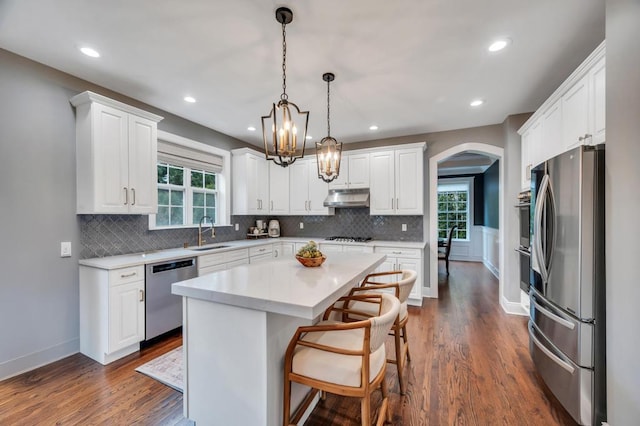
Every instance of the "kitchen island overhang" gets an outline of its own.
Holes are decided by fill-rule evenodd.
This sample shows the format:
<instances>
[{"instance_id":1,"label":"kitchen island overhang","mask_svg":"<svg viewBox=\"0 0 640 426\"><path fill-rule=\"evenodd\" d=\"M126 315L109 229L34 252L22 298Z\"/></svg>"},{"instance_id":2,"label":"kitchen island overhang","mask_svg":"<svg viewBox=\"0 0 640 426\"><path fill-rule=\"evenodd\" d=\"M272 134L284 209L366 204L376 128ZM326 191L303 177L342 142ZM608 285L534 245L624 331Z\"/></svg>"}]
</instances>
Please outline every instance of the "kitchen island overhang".
<instances>
[{"instance_id":1,"label":"kitchen island overhang","mask_svg":"<svg viewBox=\"0 0 640 426\"><path fill-rule=\"evenodd\" d=\"M199 425L215 424L238 425L281 425L282 414L283 357L291 336L299 326L313 324L325 310L384 262L386 254L343 253L329 257L321 267L305 268L293 258L240 266L173 284L172 292L183 297L184 381L184 415ZM297 407L309 388L297 386L292 391L292 407Z\"/></svg>"}]
</instances>

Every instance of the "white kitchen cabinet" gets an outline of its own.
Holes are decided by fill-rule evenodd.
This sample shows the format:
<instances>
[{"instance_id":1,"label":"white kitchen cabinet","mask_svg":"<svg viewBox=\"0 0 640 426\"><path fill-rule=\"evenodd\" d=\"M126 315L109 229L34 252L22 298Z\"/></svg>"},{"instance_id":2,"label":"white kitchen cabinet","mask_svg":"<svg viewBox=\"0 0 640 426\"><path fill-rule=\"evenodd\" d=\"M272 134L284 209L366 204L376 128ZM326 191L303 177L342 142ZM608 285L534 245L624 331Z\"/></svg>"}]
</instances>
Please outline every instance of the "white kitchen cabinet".
<instances>
[{"instance_id":1,"label":"white kitchen cabinet","mask_svg":"<svg viewBox=\"0 0 640 426\"><path fill-rule=\"evenodd\" d=\"M402 148L371 152L370 157L370 215L423 215L423 154L426 144L422 143L410 148Z\"/></svg>"},{"instance_id":2,"label":"white kitchen cabinet","mask_svg":"<svg viewBox=\"0 0 640 426\"><path fill-rule=\"evenodd\" d=\"M289 189L289 170L278 165L271 161L268 161L269 175L269 213L273 215L284 215L289 214L289 206L290 202Z\"/></svg>"},{"instance_id":3,"label":"white kitchen cabinet","mask_svg":"<svg viewBox=\"0 0 640 426\"><path fill-rule=\"evenodd\" d=\"M367 152L361 153L357 152L347 153L343 152L341 161L339 177L329 183L329 189L346 189L369 188L370 170L369 160L370 154Z\"/></svg>"},{"instance_id":4,"label":"white kitchen cabinet","mask_svg":"<svg viewBox=\"0 0 640 426\"><path fill-rule=\"evenodd\" d=\"M541 119L536 122L522 135L521 156L521 186L522 190L529 190L531 182L531 169L541 162L539 155L537 155L540 151L540 146L542 142L542 121Z\"/></svg>"},{"instance_id":5,"label":"white kitchen cabinet","mask_svg":"<svg viewBox=\"0 0 640 426\"><path fill-rule=\"evenodd\" d=\"M543 104L518 131L522 137L523 149L527 143L529 154L529 163L534 167L538 164L580 145L592 145L604 143L606 139L606 74L605 41L592 53ZM526 164L523 156L522 166L524 171ZM534 127L541 128L533 132ZM524 188L524 176L522 182Z\"/></svg>"},{"instance_id":6,"label":"white kitchen cabinet","mask_svg":"<svg viewBox=\"0 0 640 426\"><path fill-rule=\"evenodd\" d=\"M249 263L249 249L243 248L244 249L239 249L221 252L217 252L201 255L197 257L198 277L209 273L228 269L235 266Z\"/></svg>"},{"instance_id":7,"label":"white kitchen cabinet","mask_svg":"<svg viewBox=\"0 0 640 426\"><path fill-rule=\"evenodd\" d=\"M270 260L274 257L273 248L273 244L268 244L249 248L249 263L252 264L258 263Z\"/></svg>"},{"instance_id":8,"label":"white kitchen cabinet","mask_svg":"<svg viewBox=\"0 0 640 426\"><path fill-rule=\"evenodd\" d=\"M70 102L76 107L76 156L77 214L151 214L157 212L157 176L156 172L157 158L157 123L163 118L91 92L84 92L73 97Z\"/></svg>"},{"instance_id":9,"label":"white kitchen cabinet","mask_svg":"<svg viewBox=\"0 0 640 426\"><path fill-rule=\"evenodd\" d=\"M269 210L269 168L266 159L264 155L249 149L244 148L240 149L232 150L232 173L233 215L267 214Z\"/></svg>"},{"instance_id":10,"label":"white kitchen cabinet","mask_svg":"<svg viewBox=\"0 0 640 426\"><path fill-rule=\"evenodd\" d=\"M344 251L343 246L338 244L332 244L320 243L319 242L318 247L321 252L326 255L329 253L339 253Z\"/></svg>"},{"instance_id":11,"label":"white kitchen cabinet","mask_svg":"<svg viewBox=\"0 0 640 426\"><path fill-rule=\"evenodd\" d=\"M294 256L295 250L295 244L293 243L281 242L278 248L274 246L275 251L274 256L275 258L284 257L290 257Z\"/></svg>"},{"instance_id":12,"label":"white kitchen cabinet","mask_svg":"<svg viewBox=\"0 0 640 426\"><path fill-rule=\"evenodd\" d=\"M288 167L289 171L290 214L297 215L333 215L335 209L324 207L323 203L328 194L328 184L318 178L317 169L317 159L299 159Z\"/></svg>"},{"instance_id":13,"label":"white kitchen cabinet","mask_svg":"<svg viewBox=\"0 0 640 426\"><path fill-rule=\"evenodd\" d=\"M383 253L387 255L386 259L376 270L376 272L384 272L401 270L406 269L410 269L416 271L417 275L416 281L409 296L408 304L418 306L422 306L422 290L423 276L422 269L424 252L420 249L399 247L376 247L374 253ZM375 279L381 282L393 282L397 279L388 278L386 279Z\"/></svg>"},{"instance_id":14,"label":"white kitchen cabinet","mask_svg":"<svg viewBox=\"0 0 640 426\"><path fill-rule=\"evenodd\" d=\"M139 342L145 339L145 278L144 265L125 268L108 270L84 266L80 266L80 352L102 364L107 364L134 352L139 350Z\"/></svg>"}]
</instances>

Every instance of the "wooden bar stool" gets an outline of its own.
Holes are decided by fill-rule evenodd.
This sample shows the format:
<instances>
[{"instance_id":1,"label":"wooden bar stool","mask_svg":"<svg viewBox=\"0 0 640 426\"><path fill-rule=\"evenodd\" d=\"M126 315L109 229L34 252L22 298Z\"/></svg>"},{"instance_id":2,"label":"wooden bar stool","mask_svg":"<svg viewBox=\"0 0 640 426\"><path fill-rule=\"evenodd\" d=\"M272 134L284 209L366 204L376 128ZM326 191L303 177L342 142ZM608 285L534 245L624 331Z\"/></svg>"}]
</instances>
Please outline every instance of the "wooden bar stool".
<instances>
[{"instance_id":1,"label":"wooden bar stool","mask_svg":"<svg viewBox=\"0 0 640 426\"><path fill-rule=\"evenodd\" d=\"M391 422L385 378L386 368L385 339L399 312L400 302L391 294L360 294L341 298L338 303L325 312L323 321L313 326L299 327L290 342L285 355L283 421L283 426L296 425L318 391L360 398L362 425L370 426L371 422L370 398L373 391L380 388L383 398L376 425L382 425L385 421ZM312 387L311 391L291 417L291 385L292 381ZM367 306L367 311L355 311L350 308L356 301L359 306ZM342 322L329 319L337 316ZM375 315L367 314L374 311Z\"/></svg>"},{"instance_id":2,"label":"wooden bar stool","mask_svg":"<svg viewBox=\"0 0 640 426\"><path fill-rule=\"evenodd\" d=\"M390 333L394 338L395 352L395 359L388 358L387 362L397 366L400 389L400 394L405 394L406 390L406 386L403 373L406 362L405 360L410 361L409 343L406 328L408 320L408 311L407 300L416 281L417 276L417 272L412 270L402 270L368 274L365 278L360 287L355 287L350 291L350 295L362 293L381 292L387 292L391 291L401 303L399 314L391 328ZM356 309L366 310L367 306L355 306Z\"/></svg>"}]
</instances>

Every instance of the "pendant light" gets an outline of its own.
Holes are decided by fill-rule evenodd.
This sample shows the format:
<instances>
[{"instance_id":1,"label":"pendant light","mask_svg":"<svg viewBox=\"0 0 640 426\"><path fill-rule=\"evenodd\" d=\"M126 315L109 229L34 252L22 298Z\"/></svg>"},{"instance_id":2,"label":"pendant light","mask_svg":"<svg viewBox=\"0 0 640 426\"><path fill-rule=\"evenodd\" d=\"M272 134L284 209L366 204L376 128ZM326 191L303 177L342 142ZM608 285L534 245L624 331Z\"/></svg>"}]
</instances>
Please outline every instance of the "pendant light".
<instances>
[{"instance_id":1,"label":"pendant light","mask_svg":"<svg viewBox=\"0 0 640 426\"><path fill-rule=\"evenodd\" d=\"M339 173L341 159L342 143L337 142L337 140L330 135L330 82L335 79L334 73L324 73L323 80L327 82L327 136L323 138L320 142L316 142L316 152L318 173L318 177L327 183L333 181L338 177Z\"/></svg>"},{"instance_id":2,"label":"pendant light","mask_svg":"<svg viewBox=\"0 0 640 426\"><path fill-rule=\"evenodd\" d=\"M282 167L286 167L294 162L298 158L304 157L308 118L308 111L300 111L296 104L289 101L286 92L286 25L293 21L293 13L289 8L281 7L276 10L276 20L282 24L283 52L282 70L283 74L283 91L277 104L273 103L270 114L262 117L262 126L265 155L267 160L271 160Z\"/></svg>"}]
</instances>

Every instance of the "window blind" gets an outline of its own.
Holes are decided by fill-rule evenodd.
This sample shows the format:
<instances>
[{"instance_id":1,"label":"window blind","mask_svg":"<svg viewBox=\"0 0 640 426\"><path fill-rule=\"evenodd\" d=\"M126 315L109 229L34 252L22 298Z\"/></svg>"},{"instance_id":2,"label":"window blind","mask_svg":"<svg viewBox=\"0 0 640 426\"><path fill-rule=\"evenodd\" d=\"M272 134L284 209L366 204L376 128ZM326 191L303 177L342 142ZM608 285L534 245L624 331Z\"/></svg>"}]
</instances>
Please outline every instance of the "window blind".
<instances>
[{"instance_id":1,"label":"window blind","mask_svg":"<svg viewBox=\"0 0 640 426\"><path fill-rule=\"evenodd\" d=\"M196 170L201 170L213 173L220 173L223 169L223 157L212 153L162 140L158 140L158 161L168 163L174 165L186 167Z\"/></svg>"}]
</instances>

